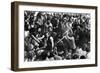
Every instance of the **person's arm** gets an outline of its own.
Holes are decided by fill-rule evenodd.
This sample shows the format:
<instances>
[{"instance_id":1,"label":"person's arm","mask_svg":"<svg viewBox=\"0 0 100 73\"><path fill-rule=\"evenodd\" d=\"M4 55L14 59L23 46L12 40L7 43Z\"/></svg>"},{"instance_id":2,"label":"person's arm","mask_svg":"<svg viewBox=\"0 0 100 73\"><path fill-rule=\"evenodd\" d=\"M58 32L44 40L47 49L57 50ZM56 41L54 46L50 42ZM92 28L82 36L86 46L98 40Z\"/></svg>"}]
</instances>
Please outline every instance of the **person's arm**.
<instances>
[{"instance_id":1,"label":"person's arm","mask_svg":"<svg viewBox=\"0 0 100 73\"><path fill-rule=\"evenodd\" d=\"M42 40L45 36L43 34L43 36L38 38L38 40Z\"/></svg>"},{"instance_id":2,"label":"person's arm","mask_svg":"<svg viewBox=\"0 0 100 73\"><path fill-rule=\"evenodd\" d=\"M50 38L52 45L52 49L54 46L54 42L53 37L50 37Z\"/></svg>"},{"instance_id":3,"label":"person's arm","mask_svg":"<svg viewBox=\"0 0 100 73\"><path fill-rule=\"evenodd\" d=\"M71 40L75 38L72 36L71 37L67 36L67 38Z\"/></svg>"},{"instance_id":4,"label":"person's arm","mask_svg":"<svg viewBox=\"0 0 100 73\"><path fill-rule=\"evenodd\" d=\"M41 42L33 35L31 35L34 40L39 43Z\"/></svg>"}]
</instances>

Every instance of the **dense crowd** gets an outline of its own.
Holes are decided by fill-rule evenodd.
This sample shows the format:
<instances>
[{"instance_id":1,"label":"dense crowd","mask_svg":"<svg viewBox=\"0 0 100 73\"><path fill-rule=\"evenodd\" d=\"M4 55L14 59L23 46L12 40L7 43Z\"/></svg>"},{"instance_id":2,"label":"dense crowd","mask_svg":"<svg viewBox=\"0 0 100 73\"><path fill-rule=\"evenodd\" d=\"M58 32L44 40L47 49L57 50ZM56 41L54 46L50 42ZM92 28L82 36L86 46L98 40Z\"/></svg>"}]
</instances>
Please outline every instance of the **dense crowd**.
<instances>
[{"instance_id":1,"label":"dense crowd","mask_svg":"<svg viewBox=\"0 0 100 73\"><path fill-rule=\"evenodd\" d=\"M90 51L90 14L84 13L72 13L54 12L48 12L24 11L24 48L24 60L27 61L38 61L55 60L62 60L79 59L87 59Z\"/></svg>"}]
</instances>

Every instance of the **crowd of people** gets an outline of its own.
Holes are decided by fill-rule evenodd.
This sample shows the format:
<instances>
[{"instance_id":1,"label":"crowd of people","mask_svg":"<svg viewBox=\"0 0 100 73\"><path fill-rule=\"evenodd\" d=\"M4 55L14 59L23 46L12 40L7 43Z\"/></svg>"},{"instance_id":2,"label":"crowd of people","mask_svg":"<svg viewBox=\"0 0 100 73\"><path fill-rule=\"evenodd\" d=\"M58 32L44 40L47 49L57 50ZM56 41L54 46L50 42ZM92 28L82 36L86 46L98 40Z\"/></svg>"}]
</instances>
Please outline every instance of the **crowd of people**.
<instances>
[{"instance_id":1,"label":"crowd of people","mask_svg":"<svg viewBox=\"0 0 100 73\"><path fill-rule=\"evenodd\" d=\"M24 11L24 61L45 61L50 60L48 61L55 60L64 60L81 59L87 59L90 51L90 14L84 13L73 13L55 12L51 12L33 11Z\"/></svg>"}]
</instances>

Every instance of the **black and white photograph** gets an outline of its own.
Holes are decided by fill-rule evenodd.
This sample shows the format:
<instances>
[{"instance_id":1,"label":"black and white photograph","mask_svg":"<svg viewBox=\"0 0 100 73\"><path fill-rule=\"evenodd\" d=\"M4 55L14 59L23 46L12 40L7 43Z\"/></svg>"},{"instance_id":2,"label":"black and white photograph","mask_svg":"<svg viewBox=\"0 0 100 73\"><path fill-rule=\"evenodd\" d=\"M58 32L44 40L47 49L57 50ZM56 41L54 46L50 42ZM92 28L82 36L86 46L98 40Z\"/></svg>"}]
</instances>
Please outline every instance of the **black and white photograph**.
<instances>
[{"instance_id":1,"label":"black and white photograph","mask_svg":"<svg viewBox=\"0 0 100 73\"><path fill-rule=\"evenodd\" d=\"M51 69L65 68L84 67L97 66L97 7L93 6L72 5L62 4L58 4L40 3L20 2L16 2L12 4L12 49L12 67L14 67L16 71L17 70L32 70Z\"/></svg>"},{"instance_id":2,"label":"black and white photograph","mask_svg":"<svg viewBox=\"0 0 100 73\"><path fill-rule=\"evenodd\" d=\"M90 24L91 18L90 20L91 15L88 13L82 13L62 12L55 12L37 11L24 11L24 61L30 62L35 61L44 61L61 60L70 60L75 59L73 60L80 59L88 59L90 58L88 54L89 54L91 50L90 47L91 42L90 41L90 31L91 31L90 27L91 23Z\"/></svg>"}]
</instances>

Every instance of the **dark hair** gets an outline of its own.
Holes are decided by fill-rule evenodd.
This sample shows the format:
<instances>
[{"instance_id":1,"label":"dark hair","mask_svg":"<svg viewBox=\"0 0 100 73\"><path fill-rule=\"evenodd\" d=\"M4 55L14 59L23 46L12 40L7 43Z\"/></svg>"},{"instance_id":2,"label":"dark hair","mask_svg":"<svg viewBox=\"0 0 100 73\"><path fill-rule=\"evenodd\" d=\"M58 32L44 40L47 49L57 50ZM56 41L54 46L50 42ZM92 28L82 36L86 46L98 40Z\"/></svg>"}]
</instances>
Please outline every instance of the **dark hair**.
<instances>
[{"instance_id":1,"label":"dark hair","mask_svg":"<svg viewBox=\"0 0 100 73\"><path fill-rule=\"evenodd\" d=\"M79 58L81 59L85 59L87 58L83 55Z\"/></svg>"}]
</instances>

